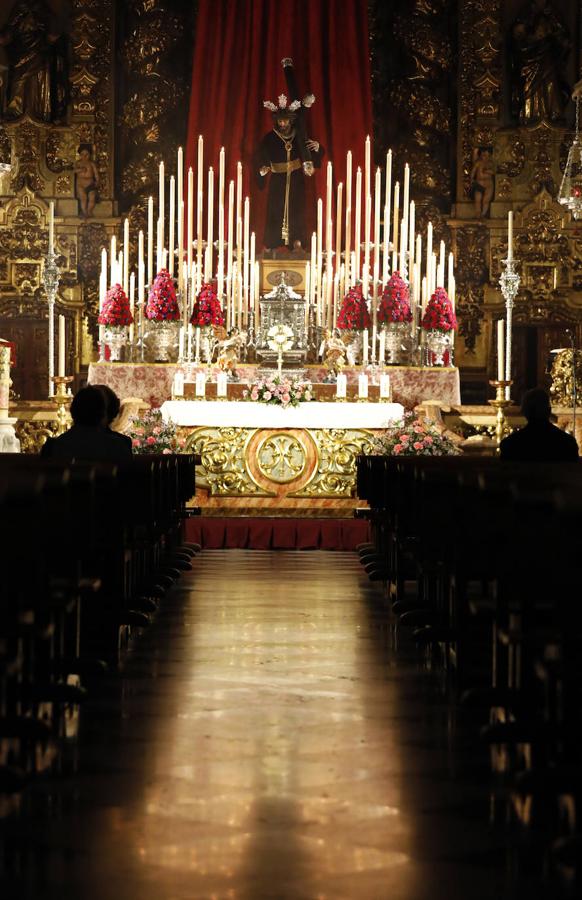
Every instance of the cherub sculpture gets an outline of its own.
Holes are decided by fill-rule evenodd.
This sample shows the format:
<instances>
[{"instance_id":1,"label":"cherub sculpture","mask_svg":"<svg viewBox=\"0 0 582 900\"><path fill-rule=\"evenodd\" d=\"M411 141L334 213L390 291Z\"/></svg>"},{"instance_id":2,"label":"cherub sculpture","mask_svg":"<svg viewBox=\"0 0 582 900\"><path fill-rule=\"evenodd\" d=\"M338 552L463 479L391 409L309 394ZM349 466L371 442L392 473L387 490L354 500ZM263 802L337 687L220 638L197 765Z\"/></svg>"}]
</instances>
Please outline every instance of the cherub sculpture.
<instances>
[{"instance_id":1,"label":"cherub sculpture","mask_svg":"<svg viewBox=\"0 0 582 900\"><path fill-rule=\"evenodd\" d=\"M337 334L326 330L324 338L321 345L319 354L322 359L323 363L330 372L336 374L346 365L346 346L342 340Z\"/></svg>"},{"instance_id":2,"label":"cherub sculpture","mask_svg":"<svg viewBox=\"0 0 582 900\"><path fill-rule=\"evenodd\" d=\"M230 374L231 376L236 377L236 369L241 357L243 349L246 343L247 333L235 327L228 336L218 341L217 348L217 364L221 370Z\"/></svg>"}]
</instances>

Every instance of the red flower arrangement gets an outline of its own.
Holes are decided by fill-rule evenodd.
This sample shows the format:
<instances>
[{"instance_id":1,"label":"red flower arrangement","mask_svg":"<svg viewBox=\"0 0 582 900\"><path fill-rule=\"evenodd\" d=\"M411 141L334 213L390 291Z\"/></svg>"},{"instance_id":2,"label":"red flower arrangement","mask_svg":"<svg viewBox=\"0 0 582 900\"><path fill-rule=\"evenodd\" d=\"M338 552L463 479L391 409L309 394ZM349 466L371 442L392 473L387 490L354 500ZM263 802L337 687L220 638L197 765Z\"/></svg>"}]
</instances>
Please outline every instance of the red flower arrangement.
<instances>
[{"instance_id":1,"label":"red flower arrangement","mask_svg":"<svg viewBox=\"0 0 582 900\"><path fill-rule=\"evenodd\" d=\"M394 323L406 323L412 321L412 314L410 306L410 298L408 286L401 276L399 272L395 271L385 285L377 312L377 318L379 323L387 324Z\"/></svg>"},{"instance_id":2,"label":"red flower arrangement","mask_svg":"<svg viewBox=\"0 0 582 900\"><path fill-rule=\"evenodd\" d=\"M134 320L131 312L128 298L120 284L116 284L107 291L104 301L103 306L98 318L98 324L111 327L114 326L127 326L133 323Z\"/></svg>"},{"instance_id":3,"label":"red flower arrangement","mask_svg":"<svg viewBox=\"0 0 582 900\"><path fill-rule=\"evenodd\" d=\"M173 280L167 269L162 269L156 276L149 293L145 311L146 319L160 322L165 321L175 321L181 318L180 312Z\"/></svg>"},{"instance_id":4,"label":"red flower arrangement","mask_svg":"<svg viewBox=\"0 0 582 900\"><path fill-rule=\"evenodd\" d=\"M451 302L446 291L442 287L438 287L432 295L428 303L421 321L422 328L426 330L446 331L457 330L457 319Z\"/></svg>"},{"instance_id":5,"label":"red flower arrangement","mask_svg":"<svg viewBox=\"0 0 582 900\"><path fill-rule=\"evenodd\" d=\"M195 301L190 321L195 327L206 327L211 326L216 327L224 325L224 317L220 302L218 298L216 282L203 283Z\"/></svg>"},{"instance_id":6,"label":"red flower arrangement","mask_svg":"<svg viewBox=\"0 0 582 900\"><path fill-rule=\"evenodd\" d=\"M337 328L344 330L363 330L370 327L371 321L366 301L363 295L362 286L359 284L351 288L344 297L337 319Z\"/></svg>"}]
</instances>

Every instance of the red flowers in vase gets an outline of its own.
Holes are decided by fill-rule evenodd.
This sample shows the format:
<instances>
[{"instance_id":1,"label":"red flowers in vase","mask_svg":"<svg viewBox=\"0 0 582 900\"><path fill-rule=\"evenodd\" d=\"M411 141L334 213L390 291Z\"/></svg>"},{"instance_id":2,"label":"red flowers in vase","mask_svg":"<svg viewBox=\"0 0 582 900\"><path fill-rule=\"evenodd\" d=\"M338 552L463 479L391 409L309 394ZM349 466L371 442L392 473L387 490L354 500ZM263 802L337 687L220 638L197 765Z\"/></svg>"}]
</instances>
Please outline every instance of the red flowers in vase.
<instances>
[{"instance_id":1,"label":"red flowers in vase","mask_svg":"<svg viewBox=\"0 0 582 900\"><path fill-rule=\"evenodd\" d=\"M399 272L395 271L385 285L377 312L377 316L378 322L383 324L398 323L406 323L412 321L412 314L410 306L410 298L408 286L401 276Z\"/></svg>"},{"instance_id":2,"label":"red flowers in vase","mask_svg":"<svg viewBox=\"0 0 582 900\"><path fill-rule=\"evenodd\" d=\"M422 318L421 323L422 328L426 330L445 331L457 330L457 319L452 304L448 295L444 288L438 287L432 295L428 303Z\"/></svg>"},{"instance_id":3,"label":"red flowers in vase","mask_svg":"<svg viewBox=\"0 0 582 900\"><path fill-rule=\"evenodd\" d=\"M175 321L181 318L174 284L168 270L162 269L156 276L149 293L145 311L146 319L160 322L165 321Z\"/></svg>"},{"instance_id":4,"label":"red flowers in vase","mask_svg":"<svg viewBox=\"0 0 582 900\"><path fill-rule=\"evenodd\" d=\"M128 298L120 284L116 284L107 291L104 301L103 306L98 318L98 324L110 327L115 326L127 326L133 323L134 320L131 311Z\"/></svg>"},{"instance_id":5,"label":"red flowers in vase","mask_svg":"<svg viewBox=\"0 0 582 900\"><path fill-rule=\"evenodd\" d=\"M206 327L211 326L215 327L224 325L224 317L220 302L217 293L216 282L209 282L201 284L201 289L194 304L190 322L197 327Z\"/></svg>"},{"instance_id":6,"label":"red flowers in vase","mask_svg":"<svg viewBox=\"0 0 582 900\"><path fill-rule=\"evenodd\" d=\"M344 297L337 319L337 328L344 330L363 330L370 327L371 321L366 300L363 296L362 286L359 284L351 288Z\"/></svg>"}]
</instances>

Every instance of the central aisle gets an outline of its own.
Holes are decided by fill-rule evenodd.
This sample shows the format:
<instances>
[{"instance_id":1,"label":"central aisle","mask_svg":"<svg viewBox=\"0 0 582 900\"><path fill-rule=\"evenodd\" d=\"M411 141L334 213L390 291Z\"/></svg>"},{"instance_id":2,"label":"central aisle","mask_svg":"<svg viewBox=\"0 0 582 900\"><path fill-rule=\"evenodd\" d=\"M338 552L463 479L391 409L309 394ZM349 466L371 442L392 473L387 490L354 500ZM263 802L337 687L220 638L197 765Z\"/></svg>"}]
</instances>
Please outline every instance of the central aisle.
<instances>
[{"instance_id":1,"label":"central aisle","mask_svg":"<svg viewBox=\"0 0 582 900\"><path fill-rule=\"evenodd\" d=\"M17 879L21 897L127 900L190 900L197 898L268 900L368 900L425 900L504 898L503 849L487 831L487 795L476 784L468 759L451 744L451 724L434 676L389 646L389 629L354 553L206 552L167 599L156 620L130 653L122 678L111 680L109 698L91 701L83 711L80 747L63 775L35 785L24 798L20 815L9 827L26 860L25 873Z\"/></svg>"}]
</instances>

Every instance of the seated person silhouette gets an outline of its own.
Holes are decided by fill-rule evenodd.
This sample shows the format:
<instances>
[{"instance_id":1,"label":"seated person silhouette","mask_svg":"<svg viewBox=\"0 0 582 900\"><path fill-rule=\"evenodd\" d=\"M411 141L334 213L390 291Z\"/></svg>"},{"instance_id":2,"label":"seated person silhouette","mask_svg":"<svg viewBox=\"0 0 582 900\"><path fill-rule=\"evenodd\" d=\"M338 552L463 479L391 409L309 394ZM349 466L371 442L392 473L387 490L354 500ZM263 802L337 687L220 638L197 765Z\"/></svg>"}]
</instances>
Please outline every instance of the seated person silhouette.
<instances>
[{"instance_id":1,"label":"seated person silhouette","mask_svg":"<svg viewBox=\"0 0 582 900\"><path fill-rule=\"evenodd\" d=\"M500 456L502 460L538 462L578 461L578 446L574 437L554 425L550 420L552 415L549 395L544 389L536 388L526 392L522 399L521 410L527 421L527 425L502 440L500 444Z\"/></svg>"},{"instance_id":2,"label":"seated person silhouette","mask_svg":"<svg viewBox=\"0 0 582 900\"><path fill-rule=\"evenodd\" d=\"M71 404L72 427L57 438L48 438L41 451L41 456L52 459L121 462L129 461L132 457L131 447L106 427L107 419L106 404L103 393L96 387L90 386L81 389L75 396Z\"/></svg>"},{"instance_id":3,"label":"seated person silhouette","mask_svg":"<svg viewBox=\"0 0 582 900\"><path fill-rule=\"evenodd\" d=\"M104 397L106 409L106 422L105 427L108 432L123 445L128 447L132 452L132 441L130 437L111 428L113 421L118 417L121 407L121 403L116 393L108 386L104 384L92 385L100 390Z\"/></svg>"}]
</instances>

